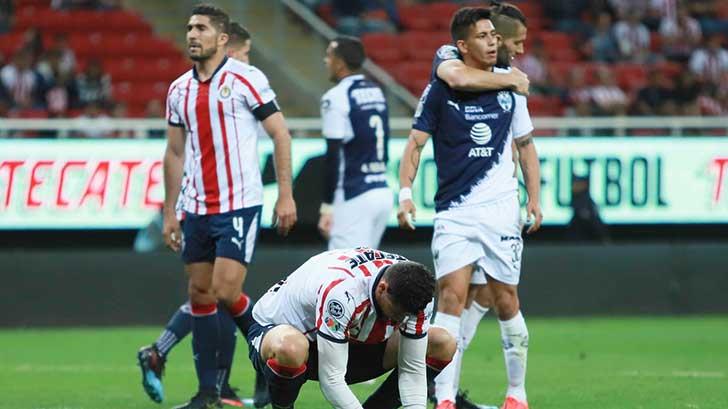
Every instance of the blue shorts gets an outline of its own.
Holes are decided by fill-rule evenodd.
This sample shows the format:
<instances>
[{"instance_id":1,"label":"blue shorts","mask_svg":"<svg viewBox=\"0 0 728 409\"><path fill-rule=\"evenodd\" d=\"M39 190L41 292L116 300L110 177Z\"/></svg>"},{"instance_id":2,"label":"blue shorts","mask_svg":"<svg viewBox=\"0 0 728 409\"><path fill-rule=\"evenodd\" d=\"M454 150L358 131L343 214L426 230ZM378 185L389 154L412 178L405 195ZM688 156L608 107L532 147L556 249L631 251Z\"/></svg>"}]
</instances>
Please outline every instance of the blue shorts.
<instances>
[{"instance_id":1,"label":"blue shorts","mask_svg":"<svg viewBox=\"0 0 728 409\"><path fill-rule=\"evenodd\" d=\"M213 262L218 257L223 257L239 261L246 266L252 259L260 225L261 206L254 206L224 213L209 215L198 215L187 212L182 223L183 238L182 259L186 264L198 262Z\"/></svg>"},{"instance_id":2,"label":"blue shorts","mask_svg":"<svg viewBox=\"0 0 728 409\"><path fill-rule=\"evenodd\" d=\"M374 379L389 371L383 367L383 362L387 341L377 344L349 343L347 369L345 380L347 384L354 384ZM262 340L269 331L277 325L264 325L254 322L250 327L248 333L249 358L255 370L264 375L263 368L267 365L261 354ZM309 342L309 357L307 362L306 379L318 381L318 351L316 342Z\"/></svg>"}]
</instances>

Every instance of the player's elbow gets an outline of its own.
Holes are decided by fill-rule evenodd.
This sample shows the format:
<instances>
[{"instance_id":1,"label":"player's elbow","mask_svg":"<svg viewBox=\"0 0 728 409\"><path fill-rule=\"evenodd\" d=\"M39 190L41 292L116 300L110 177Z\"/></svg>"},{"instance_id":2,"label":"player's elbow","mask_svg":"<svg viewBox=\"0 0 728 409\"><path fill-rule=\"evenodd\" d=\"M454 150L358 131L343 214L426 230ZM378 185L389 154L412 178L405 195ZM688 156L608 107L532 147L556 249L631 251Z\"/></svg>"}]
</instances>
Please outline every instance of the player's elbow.
<instances>
[{"instance_id":1,"label":"player's elbow","mask_svg":"<svg viewBox=\"0 0 728 409\"><path fill-rule=\"evenodd\" d=\"M456 72L454 72L443 76L441 78L450 88L458 90L464 90L470 85L467 77Z\"/></svg>"}]
</instances>

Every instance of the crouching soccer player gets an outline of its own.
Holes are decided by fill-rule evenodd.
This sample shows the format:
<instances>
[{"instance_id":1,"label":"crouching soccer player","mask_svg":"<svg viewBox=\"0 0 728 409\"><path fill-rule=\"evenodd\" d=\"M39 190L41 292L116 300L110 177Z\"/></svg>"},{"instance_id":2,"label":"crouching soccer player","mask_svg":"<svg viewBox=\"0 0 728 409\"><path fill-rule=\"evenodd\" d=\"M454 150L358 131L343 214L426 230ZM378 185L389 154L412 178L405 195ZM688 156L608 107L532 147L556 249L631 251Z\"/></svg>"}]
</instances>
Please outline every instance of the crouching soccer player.
<instances>
[{"instance_id":1,"label":"crouching soccer player","mask_svg":"<svg viewBox=\"0 0 728 409\"><path fill-rule=\"evenodd\" d=\"M402 256L368 248L330 251L314 256L286 278L275 285L257 302L253 310L254 323L249 331L250 358L254 368L267 379L273 408L292 408L302 385L308 380L317 380L325 397L334 408L425 408L427 401L427 378L432 378L449 363L456 349L455 339L443 328L429 328L436 282L432 274L421 264L409 261ZM347 385L375 378L391 370L391 374L374 394L362 405Z\"/></svg>"}]
</instances>

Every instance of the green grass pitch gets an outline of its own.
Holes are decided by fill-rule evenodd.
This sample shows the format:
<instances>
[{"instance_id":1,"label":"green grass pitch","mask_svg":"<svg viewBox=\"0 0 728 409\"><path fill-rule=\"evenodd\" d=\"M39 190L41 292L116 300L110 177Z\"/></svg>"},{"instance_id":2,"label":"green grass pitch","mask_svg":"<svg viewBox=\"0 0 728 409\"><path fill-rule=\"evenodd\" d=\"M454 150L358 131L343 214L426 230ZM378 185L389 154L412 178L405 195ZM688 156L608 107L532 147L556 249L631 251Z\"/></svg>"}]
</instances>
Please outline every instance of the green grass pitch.
<instances>
[{"instance_id":1,"label":"green grass pitch","mask_svg":"<svg viewBox=\"0 0 728 409\"><path fill-rule=\"evenodd\" d=\"M532 409L728 409L728 316L711 317L641 318L527 319L531 336L526 384ZM161 405L151 402L142 391L135 355L138 347L155 340L160 328L90 328L82 329L0 330L0 408L25 409L84 409L169 408L186 400L194 391L196 383L191 359L189 339L185 340L170 356L164 381L166 397ZM462 383L475 401L499 405L502 401L506 382L497 324L492 317L484 320L465 358ZM243 395L252 393L252 374L245 345L240 341L231 383L240 387ZM309 382L305 386L296 405L297 409L316 409L328 407L319 390L317 383ZM362 398L372 391L375 385L354 385L354 392Z\"/></svg>"}]
</instances>

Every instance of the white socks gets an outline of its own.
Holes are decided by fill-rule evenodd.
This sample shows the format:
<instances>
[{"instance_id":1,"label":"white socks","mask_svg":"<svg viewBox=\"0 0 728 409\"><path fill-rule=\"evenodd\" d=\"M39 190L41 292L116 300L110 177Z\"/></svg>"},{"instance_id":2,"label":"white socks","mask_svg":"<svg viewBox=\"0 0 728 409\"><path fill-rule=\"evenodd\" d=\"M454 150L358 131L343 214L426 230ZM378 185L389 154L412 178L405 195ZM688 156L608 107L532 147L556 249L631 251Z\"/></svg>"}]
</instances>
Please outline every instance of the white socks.
<instances>
[{"instance_id":1,"label":"white socks","mask_svg":"<svg viewBox=\"0 0 728 409\"><path fill-rule=\"evenodd\" d=\"M461 330L461 317L456 316L440 312L437 312L432 326L441 327L447 330L457 341L457 349L450 364L447 365L435 379L435 393L438 403L447 400L455 403L455 391L452 387L452 382L455 375L460 369L460 365L462 353L461 348L461 337L458 335Z\"/></svg>"},{"instance_id":2,"label":"white socks","mask_svg":"<svg viewBox=\"0 0 728 409\"><path fill-rule=\"evenodd\" d=\"M450 400L454 402L459 386L460 374L463 354L476 333L478 326L484 315L488 312L488 308L483 307L473 301L470 308L464 310L460 318L459 334L456 338L457 342L457 350L451 362L435 379L436 391L436 395L438 403L446 400ZM446 316L446 321L450 319L451 315L439 313L436 316L434 325L437 325L437 317L442 314Z\"/></svg>"},{"instance_id":3,"label":"white socks","mask_svg":"<svg viewBox=\"0 0 728 409\"><path fill-rule=\"evenodd\" d=\"M512 396L521 401L526 402L525 380L529 335L523 316L520 311L514 317L506 321L499 321L503 346L508 383L507 396Z\"/></svg>"}]
</instances>

